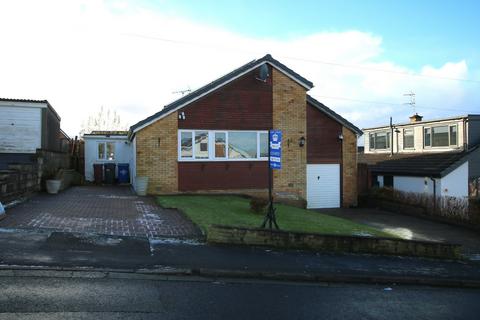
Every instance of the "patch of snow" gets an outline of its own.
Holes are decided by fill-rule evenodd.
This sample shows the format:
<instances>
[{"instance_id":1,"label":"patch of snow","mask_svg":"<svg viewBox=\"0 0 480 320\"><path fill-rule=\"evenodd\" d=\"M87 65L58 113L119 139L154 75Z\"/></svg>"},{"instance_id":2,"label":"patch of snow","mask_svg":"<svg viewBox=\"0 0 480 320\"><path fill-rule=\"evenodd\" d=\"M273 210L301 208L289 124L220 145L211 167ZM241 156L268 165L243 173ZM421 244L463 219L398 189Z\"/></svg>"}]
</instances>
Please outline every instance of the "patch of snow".
<instances>
[{"instance_id":1,"label":"patch of snow","mask_svg":"<svg viewBox=\"0 0 480 320\"><path fill-rule=\"evenodd\" d=\"M356 236L367 237L373 237L373 235L367 232L361 231L359 232L355 232L352 234Z\"/></svg>"},{"instance_id":2,"label":"patch of snow","mask_svg":"<svg viewBox=\"0 0 480 320\"><path fill-rule=\"evenodd\" d=\"M0 232L5 233L14 233L19 231L16 229L4 228L0 228Z\"/></svg>"},{"instance_id":3,"label":"patch of snow","mask_svg":"<svg viewBox=\"0 0 480 320\"><path fill-rule=\"evenodd\" d=\"M99 195L98 197L106 199L117 199L128 200L135 199L138 197L136 196L125 196L109 195Z\"/></svg>"},{"instance_id":4,"label":"patch of snow","mask_svg":"<svg viewBox=\"0 0 480 320\"><path fill-rule=\"evenodd\" d=\"M386 291L390 291L394 290L390 287L387 287L382 290Z\"/></svg>"},{"instance_id":5,"label":"patch of snow","mask_svg":"<svg viewBox=\"0 0 480 320\"><path fill-rule=\"evenodd\" d=\"M0 203L0 216L3 215L5 215L5 210L1 202Z\"/></svg>"},{"instance_id":6,"label":"patch of snow","mask_svg":"<svg viewBox=\"0 0 480 320\"><path fill-rule=\"evenodd\" d=\"M480 254L470 254L468 256L467 254L467 258L470 260L475 261L480 261Z\"/></svg>"},{"instance_id":7,"label":"patch of snow","mask_svg":"<svg viewBox=\"0 0 480 320\"><path fill-rule=\"evenodd\" d=\"M203 243L197 240L193 239L183 239L169 238L153 239L149 238L150 246L152 247L156 245L169 244L178 244L197 245L203 245Z\"/></svg>"}]
</instances>

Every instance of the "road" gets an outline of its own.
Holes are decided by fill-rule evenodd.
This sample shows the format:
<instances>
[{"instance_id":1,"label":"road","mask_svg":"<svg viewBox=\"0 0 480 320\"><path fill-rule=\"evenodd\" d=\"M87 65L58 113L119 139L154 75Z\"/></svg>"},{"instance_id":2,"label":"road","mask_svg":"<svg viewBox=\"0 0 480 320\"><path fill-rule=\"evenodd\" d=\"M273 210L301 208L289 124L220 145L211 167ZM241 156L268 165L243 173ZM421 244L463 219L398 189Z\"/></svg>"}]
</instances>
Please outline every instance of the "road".
<instances>
[{"instance_id":1,"label":"road","mask_svg":"<svg viewBox=\"0 0 480 320\"><path fill-rule=\"evenodd\" d=\"M26 272L21 276L9 276L4 272L0 279L0 319L390 319L478 319L480 312L480 289L435 288L429 287L393 286L391 291L382 286L342 284L314 284L279 282L227 280L213 280L190 277L171 277L147 275L126 274L109 277L97 278L98 274L85 272L77 274L57 272L53 275L38 271L32 274Z\"/></svg>"}]
</instances>

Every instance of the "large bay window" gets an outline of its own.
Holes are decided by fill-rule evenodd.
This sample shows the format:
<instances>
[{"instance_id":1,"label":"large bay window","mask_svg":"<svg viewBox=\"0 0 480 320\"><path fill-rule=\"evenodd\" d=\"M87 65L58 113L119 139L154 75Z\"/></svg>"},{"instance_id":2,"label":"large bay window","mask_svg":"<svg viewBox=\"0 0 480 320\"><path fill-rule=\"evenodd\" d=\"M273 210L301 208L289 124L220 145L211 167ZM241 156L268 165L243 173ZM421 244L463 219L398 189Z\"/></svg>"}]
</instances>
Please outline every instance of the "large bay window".
<instances>
[{"instance_id":1,"label":"large bay window","mask_svg":"<svg viewBox=\"0 0 480 320\"><path fill-rule=\"evenodd\" d=\"M369 150L373 150L377 149L382 150L390 148L390 132L386 131L381 132L369 133Z\"/></svg>"},{"instance_id":2,"label":"large bay window","mask_svg":"<svg viewBox=\"0 0 480 320\"><path fill-rule=\"evenodd\" d=\"M444 126L439 126L424 128L424 147L440 147L457 146L457 125L442 125Z\"/></svg>"},{"instance_id":3,"label":"large bay window","mask_svg":"<svg viewBox=\"0 0 480 320\"><path fill-rule=\"evenodd\" d=\"M180 161L219 161L264 160L268 160L268 131L240 131L208 130L179 130L179 137L178 144Z\"/></svg>"}]
</instances>

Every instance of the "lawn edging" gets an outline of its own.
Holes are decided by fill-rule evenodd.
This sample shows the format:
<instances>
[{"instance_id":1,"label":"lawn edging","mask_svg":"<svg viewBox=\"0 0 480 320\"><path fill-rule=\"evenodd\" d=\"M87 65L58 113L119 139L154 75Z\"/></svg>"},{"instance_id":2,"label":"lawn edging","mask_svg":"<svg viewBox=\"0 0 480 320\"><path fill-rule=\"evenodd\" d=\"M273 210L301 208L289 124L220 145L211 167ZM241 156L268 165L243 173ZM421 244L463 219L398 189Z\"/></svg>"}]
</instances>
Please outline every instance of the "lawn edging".
<instances>
[{"instance_id":1,"label":"lawn edging","mask_svg":"<svg viewBox=\"0 0 480 320\"><path fill-rule=\"evenodd\" d=\"M337 235L306 233L264 229L213 225L208 229L207 236L207 242L213 244L245 245L264 246L289 249L302 249L320 251L376 254L395 255L449 259L457 259L461 258L460 249L461 245L455 244L413 240L375 237L369 237Z\"/></svg>"}]
</instances>

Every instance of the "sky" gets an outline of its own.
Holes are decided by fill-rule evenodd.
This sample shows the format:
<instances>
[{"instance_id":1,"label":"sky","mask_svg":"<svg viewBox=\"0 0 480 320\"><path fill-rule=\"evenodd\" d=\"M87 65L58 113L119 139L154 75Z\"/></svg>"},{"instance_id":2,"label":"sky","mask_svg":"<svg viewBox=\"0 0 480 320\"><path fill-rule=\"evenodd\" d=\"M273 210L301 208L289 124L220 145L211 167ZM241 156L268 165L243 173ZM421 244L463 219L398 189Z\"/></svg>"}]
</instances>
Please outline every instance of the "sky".
<instances>
[{"instance_id":1,"label":"sky","mask_svg":"<svg viewBox=\"0 0 480 320\"><path fill-rule=\"evenodd\" d=\"M44 1L2 0L0 6L0 98L47 99L62 117L61 127L72 137L78 134L89 116L99 111L102 106L118 113L125 128L162 109L167 104L182 96L178 91L198 88L240 66L267 53L314 83L311 95L361 128L387 124L392 116L395 123L405 122L414 111L404 93L416 93L416 111L426 119L480 112L480 43L478 39L480 2L476 1L268 1L215 1L211 0L191 1L104 1L96 0Z\"/></svg>"}]
</instances>

